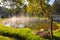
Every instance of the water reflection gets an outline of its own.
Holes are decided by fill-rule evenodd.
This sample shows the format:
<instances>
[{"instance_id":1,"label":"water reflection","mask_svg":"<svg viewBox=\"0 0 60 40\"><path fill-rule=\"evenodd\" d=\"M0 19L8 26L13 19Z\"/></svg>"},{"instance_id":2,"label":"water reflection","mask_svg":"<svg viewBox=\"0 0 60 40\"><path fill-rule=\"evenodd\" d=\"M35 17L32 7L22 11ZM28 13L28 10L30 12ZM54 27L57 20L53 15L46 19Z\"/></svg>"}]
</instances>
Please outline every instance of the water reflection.
<instances>
[{"instance_id":1,"label":"water reflection","mask_svg":"<svg viewBox=\"0 0 60 40\"><path fill-rule=\"evenodd\" d=\"M43 18L31 17L13 17L8 19L7 19L2 22L2 24L4 24L6 26L10 26L16 28L21 28L28 27L32 29L39 29L43 28L47 29L50 28L50 23L48 19L46 17L45 19ZM54 26L55 27L56 27L55 23Z\"/></svg>"}]
</instances>

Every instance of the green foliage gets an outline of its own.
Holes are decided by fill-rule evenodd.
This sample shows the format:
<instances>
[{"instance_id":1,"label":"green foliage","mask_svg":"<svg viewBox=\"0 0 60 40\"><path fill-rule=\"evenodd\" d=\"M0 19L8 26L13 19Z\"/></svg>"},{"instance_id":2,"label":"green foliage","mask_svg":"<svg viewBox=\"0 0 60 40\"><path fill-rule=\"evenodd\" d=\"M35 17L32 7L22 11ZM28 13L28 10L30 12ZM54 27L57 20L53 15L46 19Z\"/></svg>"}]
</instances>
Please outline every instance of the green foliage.
<instances>
[{"instance_id":1,"label":"green foliage","mask_svg":"<svg viewBox=\"0 0 60 40\"><path fill-rule=\"evenodd\" d=\"M55 1L53 5L54 14L56 14L60 15L60 2L59 4L57 0L57 2Z\"/></svg>"},{"instance_id":2,"label":"green foliage","mask_svg":"<svg viewBox=\"0 0 60 40\"><path fill-rule=\"evenodd\" d=\"M9 37L13 37L20 40L20 39L23 40L41 40L39 39L43 40L44 40L44 39L36 35L32 34L32 30L28 28L18 29L16 29L9 27L1 25L0 26L0 35L8 36Z\"/></svg>"},{"instance_id":3,"label":"green foliage","mask_svg":"<svg viewBox=\"0 0 60 40\"><path fill-rule=\"evenodd\" d=\"M39 15L40 17L41 9L39 3L39 1L37 0L32 1L34 0L28 0L29 4L26 9L27 9L27 12L30 13L31 16L32 14L36 16Z\"/></svg>"},{"instance_id":4,"label":"green foliage","mask_svg":"<svg viewBox=\"0 0 60 40\"><path fill-rule=\"evenodd\" d=\"M10 38L2 36L0 36L0 40L12 40Z\"/></svg>"},{"instance_id":5,"label":"green foliage","mask_svg":"<svg viewBox=\"0 0 60 40\"><path fill-rule=\"evenodd\" d=\"M60 37L60 30L56 30L54 33L54 36L59 37Z\"/></svg>"},{"instance_id":6,"label":"green foliage","mask_svg":"<svg viewBox=\"0 0 60 40\"><path fill-rule=\"evenodd\" d=\"M3 12L13 12L7 8L4 7L2 8Z\"/></svg>"},{"instance_id":7,"label":"green foliage","mask_svg":"<svg viewBox=\"0 0 60 40\"><path fill-rule=\"evenodd\" d=\"M12 2L15 2L15 6L18 8L14 9L9 9L9 10L12 14L18 12L19 10L20 9L20 11L21 11L26 14L27 13L29 13L29 15L36 16L40 16L41 11L42 13L40 2L40 0L39 1L37 0L32 1L34 0L27 0L28 4L29 5L25 5L24 2L24 0L12 0ZM42 5L44 9L46 12L50 11L50 8L49 10L50 6L48 7L47 5L50 0L42 0ZM21 7L19 6L23 6L23 8L20 8ZM47 1L47 3L44 2ZM5 1L6 1L7 0L5 0ZM13 6L13 5L12 4L12 6ZM6 9L5 8L5 10L6 10ZM8 10L7 9L7 11L8 11Z\"/></svg>"},{"instance_id":8,"label":"green foliage","mask_svg":"<svg viewBox=\"0 0 60 40\"><path fill-rule=\"evenodd\" d=\"M27 12L30 12L28 13L38 16L36 15L40 16L41 12L45 15L47 15L47 13L51 12L51 6L49 5L48 4L50 0L38 0L40 1L36 0L32 1L34 0L28 0L29 4L27 7ZM46 1L46 2L45 3L45 1ZM44 12L43 13L43 11L44 11Z\"/></svg>"},{"instance_id":9,"label":"green foliage","mask_svg":"<svg viewBox=\"0 0 60 40\"><path fill-rule=\"evenodd\" d=\"M57 30L53 32L54 36L53 39L56 40L60 40L60 30Z\"/></svg>"}]
</instances>

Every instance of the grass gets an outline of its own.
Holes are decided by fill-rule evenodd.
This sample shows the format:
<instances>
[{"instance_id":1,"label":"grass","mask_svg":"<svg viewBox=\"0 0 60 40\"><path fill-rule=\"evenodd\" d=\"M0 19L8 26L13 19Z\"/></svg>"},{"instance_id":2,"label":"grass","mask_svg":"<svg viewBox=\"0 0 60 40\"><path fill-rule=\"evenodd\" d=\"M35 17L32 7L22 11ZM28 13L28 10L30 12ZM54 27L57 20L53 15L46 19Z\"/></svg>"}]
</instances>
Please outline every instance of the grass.
<instances>
[{"instance_id":1,"label":"grass","mask_svg":"<svg viewBox=\"0 0 60 40\"><path fill-rule=\"evenodd\" d=\"M0 35L6 36L9 37L13 37L18 40L43 40L45 39L37 35L34 35L32 32L34 31L28 28L17 29L5 26L1 25L0 26Z\"/></svg>"},{"instance_id":2,"label":"grass","mask_svg":"<svg viewBox=\"0 0 60 40\"><path fill-rule=\"evenodd\" d=\"M8 37L0 36L0 40L13 40Z\"/></svg>"},{"instance_id":3,"label":"grass","mask_svg":"<svg viewBox=\"0 0 60 40\"><path fill-rule=\"evenodd\" d=\"M60 23L54 22L55 23L60 29Z\"/></svg>"},{"instance_id":4,"label":"grass","mask_svg":"<svg viewBox=\"0 0 60 40\"><path fill-rule=\"evenodd\" d=\"M60 37L60 32L59 31L55 31L57 32L54 32L54 36L59 37Z\"/></svg>"},{"instance_id":5,"label":"grass","mask_svg":"<svg viewBox=\"0 0 60 40\"><path fill-rule=\"evenodd\" d=\"M0 36L0 40L47 40L49 39L44 39L44 38L37 35L35 35L31 32L35 31L28 28L26 28L16 29L11 27L5 26L0 24L0 35L3 35L1 36ZM60 31L56 30L54 33L54 40L60 40ZM1 19L1 21L2 21L2 20ZM57 24L57 23L56 22L56 24ZM59 23L59 25L60 25L60 24Z\"/></svg>"},{"instance_id":6,"label":"grass","mask_svg":"<svg viewBox=\"0 0 60 40\"><path fill-rule=\"evenodd\" d=\"M47 40L49 39L45 39L37 35L32 34L33 31L35 31L28 28L25 28L17 29L6 26L4 26L0 24L0 35L3 35L1 36L0 36L0 40L12 40L12 38L15 38L13 40ZM60 31L56 30L54 33L54 40L60 40Z\"/></svg>"},{"instance_id":7,"label":"grass","mask_svg":"<svg viewBox=\"0 0 60 40\"><path fill-rule=\"evenodd\" d=\"M54 40L60 40L60 30L55 30L57 31L53 32L54 36Z\"/></svg>"},{"instance_id":8,"label":"grass","mask_svg":"<svg viewBox=\"0 0 60 40\"><path fill-rule=\"evenodd\" d=\"M56 23L58 27L60 27L60 23Z\"/></svg>"}]
</instances>

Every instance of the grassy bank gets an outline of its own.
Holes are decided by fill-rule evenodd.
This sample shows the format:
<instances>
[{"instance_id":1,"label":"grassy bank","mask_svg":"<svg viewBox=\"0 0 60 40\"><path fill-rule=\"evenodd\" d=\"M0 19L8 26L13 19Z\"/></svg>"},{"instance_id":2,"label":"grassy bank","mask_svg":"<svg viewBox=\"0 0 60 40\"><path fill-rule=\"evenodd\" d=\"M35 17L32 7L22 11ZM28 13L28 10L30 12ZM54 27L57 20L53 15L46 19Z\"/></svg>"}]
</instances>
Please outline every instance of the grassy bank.
<instances>
[{"instance_id":1,"label":"grassy bank","mask_svg":"<svg viewBox=\"0 0 60 40\"><path fill-rule=\"evenodd\" d=\"M33 34L32 31L34 31L28 28L16 29L9 27L1 25L0 26L0 35L6 36L9 37L13 37L18 40L44 40L44 39L38 36Z\"/></svg>"}]
</instances>

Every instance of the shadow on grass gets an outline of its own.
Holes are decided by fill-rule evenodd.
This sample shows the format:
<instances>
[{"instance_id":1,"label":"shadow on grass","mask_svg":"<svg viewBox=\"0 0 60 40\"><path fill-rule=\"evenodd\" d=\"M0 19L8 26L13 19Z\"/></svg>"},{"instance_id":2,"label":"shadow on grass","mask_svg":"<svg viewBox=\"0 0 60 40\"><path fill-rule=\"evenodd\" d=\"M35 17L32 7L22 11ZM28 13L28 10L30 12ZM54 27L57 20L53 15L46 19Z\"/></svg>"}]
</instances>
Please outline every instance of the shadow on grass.
<instances>
[{"instance_id":1,"label":"shadow on grass","mask_svg":"<svg viewBox=\"0 0 60 40\"><path fill-rule=\"evenodd\" d=\"M58 37L54 36L53 39L56 40L60 40L60 37Z\"/></svg>"},{"instance_id":2,"label":"shadow on grass","mask_svg":"<svg viewBox=\"0 0 60 40\"><path fill-rule=\"evenodd\" d=\"M53 36L53 40L60 40L60 37ZM45 37L47 38L43 38L46 39L51 40L50 37Z\"/></svg>"},{"instance_id":3,"label":"shadow on grass","mask_svg":"<svg viewBox=\"0 0 60 40\"><path fill-rule=\"evenodd\" d=\"M26 40L26 38L18 35L19 34L13 34L4 33L0 34L0 35L12 38L15 38L17 40Z\"/></svg>"}]
</instances>

